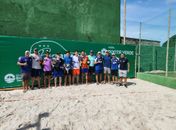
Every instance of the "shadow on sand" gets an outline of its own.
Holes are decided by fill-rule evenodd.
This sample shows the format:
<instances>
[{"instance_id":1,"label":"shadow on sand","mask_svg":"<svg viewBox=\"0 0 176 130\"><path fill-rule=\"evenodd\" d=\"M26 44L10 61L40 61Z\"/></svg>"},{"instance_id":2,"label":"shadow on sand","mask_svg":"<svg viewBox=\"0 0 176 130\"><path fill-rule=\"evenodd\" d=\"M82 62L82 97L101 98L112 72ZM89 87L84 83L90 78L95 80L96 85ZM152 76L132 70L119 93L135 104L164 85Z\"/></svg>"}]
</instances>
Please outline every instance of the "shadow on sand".
<instances>
[{"instance_id":1,"label":"shadow on sand","mask_svg":"<svg viewBox=\"0 0 176 130\"><path fill-rule=\"evenodd\" d=\"M41 129L41 119L44 118L49 117L49 113L47 112L40 114L38 116L37 122L32 124L28 124L21 128L15 129L18 130L27 130L31 128L36 128L36 130L50 130L52 129L48 128Z\"/></svg>"}]
</instances>

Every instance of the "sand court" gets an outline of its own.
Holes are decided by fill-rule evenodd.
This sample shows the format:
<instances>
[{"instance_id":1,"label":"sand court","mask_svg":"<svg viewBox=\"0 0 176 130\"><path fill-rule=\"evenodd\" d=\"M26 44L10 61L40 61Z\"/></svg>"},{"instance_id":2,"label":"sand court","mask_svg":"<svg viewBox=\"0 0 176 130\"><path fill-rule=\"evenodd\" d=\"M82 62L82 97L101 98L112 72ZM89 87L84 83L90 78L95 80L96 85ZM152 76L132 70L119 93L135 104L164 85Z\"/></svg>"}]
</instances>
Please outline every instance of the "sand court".
<instances>
[{"instance_id":1,"label":"sand court","mask_svg":"<svg viewBox=\"0 0 176 130\"><path fill-rule=\"evenodd\" d=\"M175 130L176 128L176 90L175 90L151 83L137 79L129 79L130 85L128 88L115 86L115 85L106 84L101 85L91 84L87 86L85 85L58 88L46 89L34 90L23 93L22 90L8 91L0 91L0 130L37 130L41 129L54 130Z\"/></svg>"}]
</instances>

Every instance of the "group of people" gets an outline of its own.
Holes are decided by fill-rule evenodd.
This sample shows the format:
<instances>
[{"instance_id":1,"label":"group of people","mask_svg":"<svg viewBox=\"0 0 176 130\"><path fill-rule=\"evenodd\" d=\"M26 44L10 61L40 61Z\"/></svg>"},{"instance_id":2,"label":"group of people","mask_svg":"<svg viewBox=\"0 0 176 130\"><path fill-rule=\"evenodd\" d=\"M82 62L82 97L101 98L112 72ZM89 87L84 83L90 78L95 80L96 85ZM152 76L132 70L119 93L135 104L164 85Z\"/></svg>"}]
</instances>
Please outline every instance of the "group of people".
<instances>
[{"instance_id":1,"label":"group of people","mask_svg":"<svg viewBox=\"0 0 176 130\"><path fill-rule=\"evenodd\" d=\"M73 55L70 54L70 51L66 51L65 55L62 58L61 53L57 53L54 57L50 57L50 52L46 50L45 56L42 58L39 54L37 48L36 49L35 47L33 55L32 53L31 55L29 51L25 51L25 56L23 56L19 57L17 64L20 66L21 70L23 83L23 87L24 91L28 90L29 88L34 89L34 84L36 80L39 88L41 88L41 78L43 74L44 79L42 83L44 84L44 88L49 87L50 89L51 85L51 80L54 79L54 85L55 87L65 85L65 86L75 84L77 85L81 83L83 84L84 83L88 84L89 83L96 82L97 85L101 83L103 84L108 83L116 84L120 86L125 85L123 86L127 87L127 73L129 72L130 66L128 60L123 53L122 53L118 59L114 53L110 54L107 50L105 55L102 55L100 51L95 55L93 50L91 50L89 55L86 55L85 51L82 51L79 55L78 51L75 51ZM32 81L31 88L29 85L30 79L32 79ZM119 76L120 80L118 78ZM103 76L104 73L104 78Z\"/></svg>"}]
</instances>

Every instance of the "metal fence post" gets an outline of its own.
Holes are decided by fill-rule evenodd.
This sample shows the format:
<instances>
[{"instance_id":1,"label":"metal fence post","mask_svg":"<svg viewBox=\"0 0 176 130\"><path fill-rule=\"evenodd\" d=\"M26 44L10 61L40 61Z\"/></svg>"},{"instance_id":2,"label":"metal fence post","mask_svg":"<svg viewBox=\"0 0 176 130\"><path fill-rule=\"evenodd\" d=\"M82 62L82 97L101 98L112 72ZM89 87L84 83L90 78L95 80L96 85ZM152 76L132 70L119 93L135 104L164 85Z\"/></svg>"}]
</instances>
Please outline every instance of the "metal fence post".
<instances>
[{"instance_id":1,"label":"metal fence post","mask_svg":"<svg viewBox=\"0 0 176 130\"><path fill-rule=\"evenodd\" d=\"M139 45L138 58L138 72L140 72L140 68L141 56L141 36L142 26L142 22L140 22L139 35Z\"/></svg>"},{"instance_id":2,"label":"metal fence post","mask_svg":"<svg viewBox=\"0 0 176 130\"><path fill-rule=\"evenodd\" d=\"M168 64L169 50L170 36L170 31L171 17L171 9L169 9L168 23L168 38L167 42L166 55L166 71L165 75L167 78L168 74Z\"/></svg>"}]
</instances>

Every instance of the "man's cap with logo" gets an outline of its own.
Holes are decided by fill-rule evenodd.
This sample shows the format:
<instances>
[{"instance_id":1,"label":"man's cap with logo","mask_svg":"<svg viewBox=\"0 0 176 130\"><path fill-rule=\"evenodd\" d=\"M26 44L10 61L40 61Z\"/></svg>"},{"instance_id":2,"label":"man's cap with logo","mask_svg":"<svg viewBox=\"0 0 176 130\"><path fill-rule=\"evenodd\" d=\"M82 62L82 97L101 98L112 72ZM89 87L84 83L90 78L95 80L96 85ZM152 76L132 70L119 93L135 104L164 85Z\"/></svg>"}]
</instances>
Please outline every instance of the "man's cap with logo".
<instances>
[{"instance_id":1,"label":"man's cap with logo","mask_svg":"<svg viewBox=\"0 0 176 130\"><path fill-rule=\"evenodd\" d=\"M46 49L46 54L50 54L51 53L47 50Z\"/></svg>"},{"instance_id":2,"label":"man's cap with logo","mask_svg":"<svg viewBox=\"0 0 176 130\"><path fill-rule=\"evenodd\" d=\"M115 53L112 53L112 56L115 56Z\"/></svg>"},{"instance_id":3,"label":"man's cap with logo","mask_svg":"<svg viewBox=\"0 0 176 130\"><path fill-rule=\"evenodd\" d=\"M91 50L90 49L90 53L93 53L95 51Z\"/></svg>"}]
</instances>

